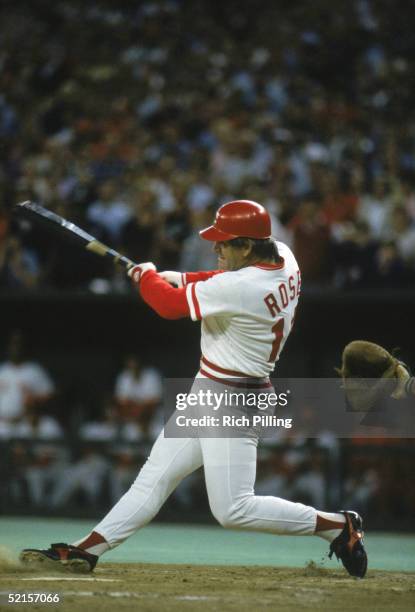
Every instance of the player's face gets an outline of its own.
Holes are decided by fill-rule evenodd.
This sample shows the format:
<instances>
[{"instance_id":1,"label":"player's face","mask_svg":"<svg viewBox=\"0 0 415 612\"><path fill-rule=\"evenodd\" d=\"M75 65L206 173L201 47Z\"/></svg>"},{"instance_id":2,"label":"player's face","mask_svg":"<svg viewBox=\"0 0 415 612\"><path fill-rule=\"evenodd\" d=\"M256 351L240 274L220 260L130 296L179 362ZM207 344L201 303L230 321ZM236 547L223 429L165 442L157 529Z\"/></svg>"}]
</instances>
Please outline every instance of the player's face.
<instances>
[{"instance_id":1,"label":"player's face","mask_svg":"<svg viewBox=\"0 0 415 612\"><path fill-rule=\"evenodd\" d=\"M224 270L229 271L233 271L238 270L245 265L246 258L244 250L230 245L229 242L216 242L214 249L218 256L218 268Z\"/></svg>"}]
</instances>

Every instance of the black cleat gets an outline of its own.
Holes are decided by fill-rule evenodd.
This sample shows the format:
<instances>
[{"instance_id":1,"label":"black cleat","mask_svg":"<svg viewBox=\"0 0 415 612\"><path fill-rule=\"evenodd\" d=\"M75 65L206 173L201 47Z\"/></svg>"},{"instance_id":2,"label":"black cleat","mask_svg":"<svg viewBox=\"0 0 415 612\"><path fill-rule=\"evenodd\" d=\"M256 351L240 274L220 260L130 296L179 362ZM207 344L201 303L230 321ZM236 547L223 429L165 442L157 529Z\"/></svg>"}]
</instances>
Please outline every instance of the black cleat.
<instances>
[{"instance_id":1,"label":"black cleat","mask_svg":"<svg viewBox=\"0 0 415 612\"><path fill-rule=\"evenodd\" d=\"M96 565L99 557L74 546L63 543L55 543L48 549L38 550L40 549L24 549L21 553L19 558L22 563L36 567L55 569L61 571L67 571L77 573L85 573L92 572Z\"/></svg>"},{"instance_id":2,"label":"black cleat","mask_svg":"<svg viewBox=\"0 0 415 612\"><path fill-rule=\"evenodd\" d=\"M362 519L359 514L353 511L340 511L346 517L346 524L340 535L331 543L329 555L330 559L334 553L338 559L342 561L343 565L351 576L362 578L365 576L367 569L367 555L363 543Z\"/></svg>"}]
</instances>

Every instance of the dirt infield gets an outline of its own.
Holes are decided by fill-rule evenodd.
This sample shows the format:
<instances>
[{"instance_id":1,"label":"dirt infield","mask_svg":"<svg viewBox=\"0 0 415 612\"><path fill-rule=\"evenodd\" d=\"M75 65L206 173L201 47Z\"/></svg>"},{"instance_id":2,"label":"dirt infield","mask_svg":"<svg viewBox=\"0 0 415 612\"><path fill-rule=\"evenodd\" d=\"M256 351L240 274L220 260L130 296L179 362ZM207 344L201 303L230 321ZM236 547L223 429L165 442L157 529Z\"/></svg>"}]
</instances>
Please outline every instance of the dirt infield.
<instances>
[{"instance_id":1,"label":"dirt infield","mask_svg":"<svg viewBox=\"0 0 415 612\"><path fill-rule=\"evenodd\" d=\"M2 567L0 575L0 609L53 609L63 612L86 608L88 612L138 609L142 611L196 611L276 610L280 612L297 610L336 611L372 609L378 611L407 611L415 609L415 573L370 571L364 580L351 579L343 570L327 570L311 564L303 569L290 569L270 567L238 567L141 564L123 564L101 563L92 575L81 575L54 573L45 570L29 571L17 566ZM15 604L5 607L7 593L58 593L61 601L57 604Z\"/></svg>"}]
</instances>

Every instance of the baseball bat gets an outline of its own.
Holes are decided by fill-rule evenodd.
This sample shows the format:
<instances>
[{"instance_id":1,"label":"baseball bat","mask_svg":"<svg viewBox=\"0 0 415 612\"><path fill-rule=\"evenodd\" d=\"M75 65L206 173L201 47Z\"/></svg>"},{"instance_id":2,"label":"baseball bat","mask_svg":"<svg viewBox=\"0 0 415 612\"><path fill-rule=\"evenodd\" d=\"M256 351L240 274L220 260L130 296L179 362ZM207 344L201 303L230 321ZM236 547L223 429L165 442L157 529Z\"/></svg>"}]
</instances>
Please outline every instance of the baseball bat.
<instances>
[{"instance_id":1,"label":"baseball bat","mask_svg":"<svg viewBox=\"0 0 415 612\"><path fill-rule=\"evenodd\" d=\"M28 201L18 203L15 207L15 211L19 214L23 214L27 218L37 223L41 223L59 233L64 237L71 239L87 250L100 256L110 258L114 264L118 264L124 266L127 270L136 265L133 261L99 241L94 237L76 225L55 213L38 204Z\"/></svg>"}]
</instances>

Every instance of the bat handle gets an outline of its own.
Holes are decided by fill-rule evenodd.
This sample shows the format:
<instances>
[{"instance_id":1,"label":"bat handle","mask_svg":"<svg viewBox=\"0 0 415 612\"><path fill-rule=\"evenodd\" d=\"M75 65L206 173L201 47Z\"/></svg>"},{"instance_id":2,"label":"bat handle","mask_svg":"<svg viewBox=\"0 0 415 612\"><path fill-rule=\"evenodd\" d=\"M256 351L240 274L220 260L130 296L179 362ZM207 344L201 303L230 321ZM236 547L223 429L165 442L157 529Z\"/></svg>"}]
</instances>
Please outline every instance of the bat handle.
<instances>
[{"instance_id":1,"label":"bat handle","mask_svg":"<svg viewBox=\"0 0 415 612\"><path fill-rule=\"evenodd\" d=\"M137 264L125 256L121 254L113 249L108 247L95 239L87 244L87 250L91 251L99 255L109 257L114 263L122 266L128 271L132 267L133 267Z\"/></svg>"},{"instance_id":2,"label":"bat handle","mask_svg":"<svg viewBox=\"0 0 415 612\"><path fill-rule=\"evenodd\" d=\"M114 263L120 265L125 268L126 271L130 270L133 267L137 264L128 258L124 256L117 256L115 257L114 258Z\"/></svg>"}]
</instances>

